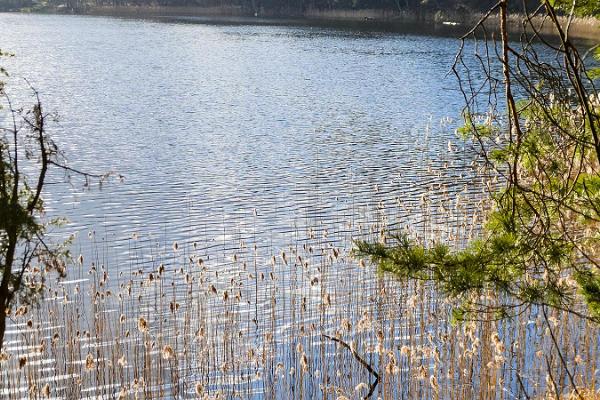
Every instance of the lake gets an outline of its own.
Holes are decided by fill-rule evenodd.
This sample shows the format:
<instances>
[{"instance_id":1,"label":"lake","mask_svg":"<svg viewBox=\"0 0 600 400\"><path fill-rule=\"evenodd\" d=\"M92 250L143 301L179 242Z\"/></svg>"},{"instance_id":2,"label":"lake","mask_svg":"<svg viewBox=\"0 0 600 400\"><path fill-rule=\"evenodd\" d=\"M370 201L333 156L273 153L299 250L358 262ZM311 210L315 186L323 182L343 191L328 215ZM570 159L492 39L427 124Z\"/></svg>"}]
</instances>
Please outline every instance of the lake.
<instances>
[{"instance_id":1,"label":"lake","mask_svg":"<svg viewBox=\"0 0 600 400\"><path fill-rule=\"evenodd\" d=\"M317 209L326 214L348 212L350 206L403 195L420 177L416 170L423 168L423 158L437 160L436 150L447 149L447 141L456 139L452 129L439 130L441 118L459 116L462 102L449 71L458 46L456 39L301 27L236 26L183 24L109 18L4 14L0 18L1 47L18 55L5 63L16 81L25 76L41 94L47 111L59 113L60 121L53 127L55 138L71 166L93 172L114 171L125 176L125 181L99 190L82 191L76 180L71 188L60 184L46 195L52 214L67 216L78 233L93 229L106 234L110 241L118 241L139 230L168 241L189 239L195 230L216 227L215 236L220 236L223 226L236 226L256 208L262 230L285 231ZM426 139L430 145L428 154L421 150ZM375 184L385 196L374 195ZM426 138L427 126L436 136Z\"/></svg>"},{"instance_id":2,"label":"lake","mask_svg":"<svg viewBox=\"0 0 600 400\"><path fill-rule=\"evenodd\" d=\"M36 313L34 328L17 319L8 334L8 351L30 359L24 368L5 369L3 393L14 399L49 383L51 394L61 398L110 398L138 394L144 398L193 398L208 395L224 398L359 398L372 377L345 348L321 336L337 334L354 342L381 374L376 394L383 398L471 398L477 393L518 395L517 372L524 372L525 387L534 391L542 373L534 354L549 344L534 335L544 327L525 317L514 324L491 323L454 327L445 323L450 308L427 286L395 282L349 256L354 238L379 239L382 230L409 228L425 240L440 237L460 246L477 232L482 186L471 166L476 154L454 134L464 102L450 69L459 45L455 38L413 33L397 33L303 26L263 26L218 24L73 16L0 14L0 46L17 56L2 62L11 73L9 92L17 104L32 102L24 77L39 91L46 110L60 117L49 129L71 167L95 173L113 171L124 178L86 187L81 179L55 172L44 196L49 216L66 216L70 222L53 235L76 234L72 252L86 261L69 269L67 281L54 283ZM493 330L509 343L522 334L523 350L504 364L493 365L494 351L476 352L474 332L489 338ZM594 337L595 330L568 317L563 321L586 333L566 341ZM33 351L43 340L44 350Z\"/></svg>"}]
</instances>

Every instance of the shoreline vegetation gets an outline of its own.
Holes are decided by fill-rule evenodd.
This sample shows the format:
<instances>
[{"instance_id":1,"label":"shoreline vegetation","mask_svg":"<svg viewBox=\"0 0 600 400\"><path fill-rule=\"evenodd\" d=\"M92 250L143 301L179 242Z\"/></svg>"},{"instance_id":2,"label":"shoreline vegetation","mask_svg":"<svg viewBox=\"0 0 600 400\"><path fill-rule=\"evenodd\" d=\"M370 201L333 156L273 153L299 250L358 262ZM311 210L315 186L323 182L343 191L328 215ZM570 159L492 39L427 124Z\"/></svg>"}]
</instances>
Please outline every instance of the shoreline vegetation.
<instances>
[{"instance_id":1,"label":"shoreline vegetation","mask_svg":"<svg viewBox=\"0 0 600 400\"><path fill-rule=\"evenodd\" d=\"M75 10L62 5L15 9L3 11L42 13L47 14L70 14L129 18L157 18L182 22L263 25L297 25L346 27L360 29L373 29L391 31L400 31L429 29L435 32L460 35L480 20L483 15L481 12L468 10L425 10L418 11L377 8L363 9L335 9L307 8L302 11L285 12L263 9L253 13L245 7L237 5L204 6L110 5L94 5ZM598 39L600 35L600 19L590 16L572 18L569 30L571 37L584 40ZM523 15L515 13L510 16L508 23L517 33L522 27ZM491 32L497 24L494 18L490 18L485 25ZM547 31L539 32L543 35L553 36L552 28L548 27ZM568 22L568 17L561 17L561 21L565 26Z\"/></svg>"},{"instance_id":2,"label":"shoreline vegetation","mask_svg":"<svg viewBox=\"0 0 600 400\"><path fill-rule=\"evenodd\" d=\"M40 258L33 263L23 258L19 280L44 301L28 302L33 298L17 297L3 308L9 321L6 346L0 349L0 398L200 399L407 399L598 399L600 326L585 315L584 302L549 302L562 287L567 298L573 285L568 262L573 247L595 264L596 249L578 236L592 237L599 222L586 211L598 212L595 194L600 194L596 160L587 161L589 142L586 129L594 130L598 120L583 117L596 115L597 93L589 97L575 67L560 68L569 62L580 60L562 33L564 64L548 64L527 39L519 53L510 47L507 26L526 27L517 12L508 22L506 1L498 19L487 18L490 28L500 20L501 39L477 53L482 66L462 62L463 48L458 52L460 88L467 101L466 123L479 135L439 146L438 127L424 129L413 135L416 164L390 168L382 162L377 168L395 179L388 184L403 188L400 197L376 184L370 193L355 191L354 178L333 194L350 188L347 200L328 201L319 185L334 181L331 170L316 164L318 180L306 191L299 211L280 211L281 200L274 202L275 218L237 204L231 224L189 224L184 240L170 242L166 224L164 237L142 232L118 236L128 251L111 250L111 238L91 230L72 240L82 251L78 257ZM444 264L458 275L450 292L429 277L448 277L430 268L437 259L425 258L420 250L444 243L434 255L448 260L448 249L464 249L484 234L495 206L495 188L504 186L502 171L487 168L473 143L487 143L485 158L513 162L521 187L514 181L510 194L534 211L527 214L524 204L510 219L495 217L501 236L491 249L507 254L509 268L499 269L492 258L464 257ZM178 7L88 7L78 14L180 20L249 23L290 20L272 15L222 14L223 8L190 16ZM395 269L398 281L382 275L378 260L367 252L356 252L357 239L386 248L400 231L421 246L416 252L397 253L396 260L408 262L406 279ZM409 13L380 20L337 10L308 17L305 13L295 21L342 21L409 26ZM453 28L462 33L478 20L476 13L460 21L450 15L413 14L412 23ZM34 124L24 118L39 139L42 168L55 160L47 157L44 115L39 101L33 109ZM19 175L18 150L7 152L5 182L13 184L12 199L19 199L18 182L27 187L26 175ZM489 95L488 106L496 111L506 92L509 129L500 129L505 114L476 114L477 94ZM536 108L517 108L512 92L519 85L533 93L534 106L550 104L551 116ZM468 321L452 312L464 304L463 288L472 289L469 300L482 310ZM586 24L572 23L571 36L598 38L596 19ZM526 61L528 75L520 74L513 84L509 50ZM26 241L46 231L29 221L16 219ZM43 211L41 200L42 179L32 200L24 201L30 216ZM512 303L512 282L528 290L526 301ZM526 201L533 191L545 204L541 214ZM4 143L19 135L16 122L5 131ZM504 85L495 76L497 61L504 68ZM482 276L484 271L501 284L489 286ZM539 228L542 224L563 234L551 236ZM5 97L14 121L20 116ZM592 279L585 293L598 294ZM548 288L558 288L546 297L537 294ZM491 115L488 125L479 125L480 117ZM140 59L126 58L119 62L135 65ZM544 235L538 242L526 241L539 232ZM573 185L563 192L562 178ZM554 83L549 92L541 90L547 82ZM222 197L217 190L207 201ZM517 142L517 156L509 152ZM561 244L567 237L574 247ZM145 31L125 31L141 36ZM109 94L109 84L99 90ZM460 272L461 262L470 269ZM506 306L511 313L498 314ZM573 91L582 99L574 102Z\"/></svg>"},{"instance_id":3,"label":"shoreline vegetation","mask_svg":"<svg viewBox=\"0 0 600 400\"><path fill-rule=\"evenodd\" d=\"M478 197L465 193L457 197L446 169L441 175L443 190L428 189L422 197L403 204L391 202L368 206L350 220L344 215L328 222L318 220L302 224L288 244L265 245L260 238L232 238L223 249L212 247L210 237L199 233L189 243L149 243L142 232L131 237L130 267L118 273L103 262L105 239L91 232L80 240L90 242L93 256L80 256L70 268L68 280L44 288L44 300L36 307L19 306L14 311L5 353L0 353L0 398L16 399L28 395L33 399L67 398L158 399L193 398L207 400L266 398L277 399L449 399L496 398L506 392L518 396L528 392L533 399L556 399L555 391L567 398L569 387L551 338L556 338L581 388L595 388L600 360L595 342L600 331L587 320L553 310L546 321L536 306L521 310L512 321L481 320L462 324L447 324L454 303L441 298L435 288L422 282L400 282L379 276L370 263L351 257L353 237L384 241L389 223L405 226L426 242L444 241L458 248L478 233L471 222L479 220L485 206ZM432 171L453 160L449 153L430 165ZM147 263L150 249L162 249Z\"/></svg>"}]
</instances>

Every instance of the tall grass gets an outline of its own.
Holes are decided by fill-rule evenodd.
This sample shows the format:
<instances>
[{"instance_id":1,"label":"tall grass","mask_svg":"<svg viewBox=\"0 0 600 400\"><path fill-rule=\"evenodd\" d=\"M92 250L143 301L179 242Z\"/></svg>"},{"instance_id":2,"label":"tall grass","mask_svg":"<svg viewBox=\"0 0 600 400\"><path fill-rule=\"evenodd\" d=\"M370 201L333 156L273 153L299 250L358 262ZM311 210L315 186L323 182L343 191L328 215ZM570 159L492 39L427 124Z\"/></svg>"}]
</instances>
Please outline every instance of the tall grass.
<instances>
[{"instance_id":1,"label":"tall grass","mask_svg":"<svg viewBox=\"0 0 600 400\"><path fill-rule=\"evenodd\" d=\"M130 238L129 265L104 265L106 250L92 231L89 236L90 249L69 271L69 281L58 282L48 275L43 300L36 306L18 305L12 312L5 353L0 356L0 397L10 399L30 398L177 399L185 398L358 399L366 396L375 377L357 359L358 355L381 376L372 398L391 399L469 399L570 398L574 389L569 377L592 398L597 387L599 334L598 328L574 316L555 312L546 320L537 308L524 309L511 320L497 321L488 318L458 325L449 324L451 304L441 298L433 286L412 282L400 282L377 273L374 267L349 256L353 239L385 240L390 230L405 230L422 242L445 241L459 248L478 233L486 205L480 193L490 180L475 181L468 176L472 166L445 159L436 164L424 159L424 174L430 177L424 186L407 187L405 199L393 199L375 187L370 201L332 218L306 217L290 229L287 242L273 242L260 235L234 233L218 247L201 235L185 243L151 243L138 234ZM341 340L346 347L324 335ZM45 274L38 268L30 274Z\"/></svg>"}]
</instances>

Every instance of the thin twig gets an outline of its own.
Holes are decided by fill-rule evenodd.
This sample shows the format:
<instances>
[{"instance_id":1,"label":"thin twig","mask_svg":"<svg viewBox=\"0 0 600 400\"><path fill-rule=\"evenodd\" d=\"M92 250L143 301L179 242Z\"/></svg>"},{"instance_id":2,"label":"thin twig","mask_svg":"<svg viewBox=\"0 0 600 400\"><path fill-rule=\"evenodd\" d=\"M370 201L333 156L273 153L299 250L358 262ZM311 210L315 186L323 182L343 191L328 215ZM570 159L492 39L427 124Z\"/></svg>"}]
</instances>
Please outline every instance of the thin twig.
<instances>
[{"instance_id":1,"label":"thin twig","mask_svg":"<svg viewBox=\"0 0 600 400\"><path fill-rule=\"evenodd\" d=\"M357 360L369 373L375 377L375 381L370 384L370 390L368 394L363 399L368 399L374 394L376 386L378 385L380 378L379 373L363 358L349 344L342 340L336 337L330 336L326 334L322 334L322 336L335 342L338 343L350 351L351 353Z\"/></svg>"},{"instance_id":2,"label":"thin twig","mask_svg":"<svg viewBox=\"0 0 600 400\"><path fill-rule=\"evenodd\" d=\"M577 387L575 383L574 377L570 371L558 344L557 340L553 332L552 327L549 321L546 311L545 307L542 307L542 312L550 334L553 343L557 351L561 363L565 369L570 382L575 392L580 400L584 399Z\"/></svg>"}]
</instances>

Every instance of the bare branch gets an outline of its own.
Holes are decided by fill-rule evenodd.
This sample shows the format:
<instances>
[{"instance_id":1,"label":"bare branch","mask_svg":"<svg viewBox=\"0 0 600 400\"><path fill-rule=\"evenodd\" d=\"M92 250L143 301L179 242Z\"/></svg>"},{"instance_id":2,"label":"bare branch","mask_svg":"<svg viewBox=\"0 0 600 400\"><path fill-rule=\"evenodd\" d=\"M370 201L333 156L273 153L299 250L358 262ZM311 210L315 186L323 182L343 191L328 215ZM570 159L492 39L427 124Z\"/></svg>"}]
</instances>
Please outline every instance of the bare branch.
<instances>
[{"instance_id":1,"label":"bare branch","mask_svg":"<svg viewBox=\"0 0 600 400\"><path fill-rule=\"evenodd\" d=\"M322 334L322 336L335 342L338 343L350 351L355 358L369 373L375 377L375 381L370 385L370 390L364 399L369 399L373 395L378 384L380 379L379 373L367 362L360 356L361 355L347 343L341 339L336 337L330 336L326 334Z\"/></svg>"}]
</instances>

